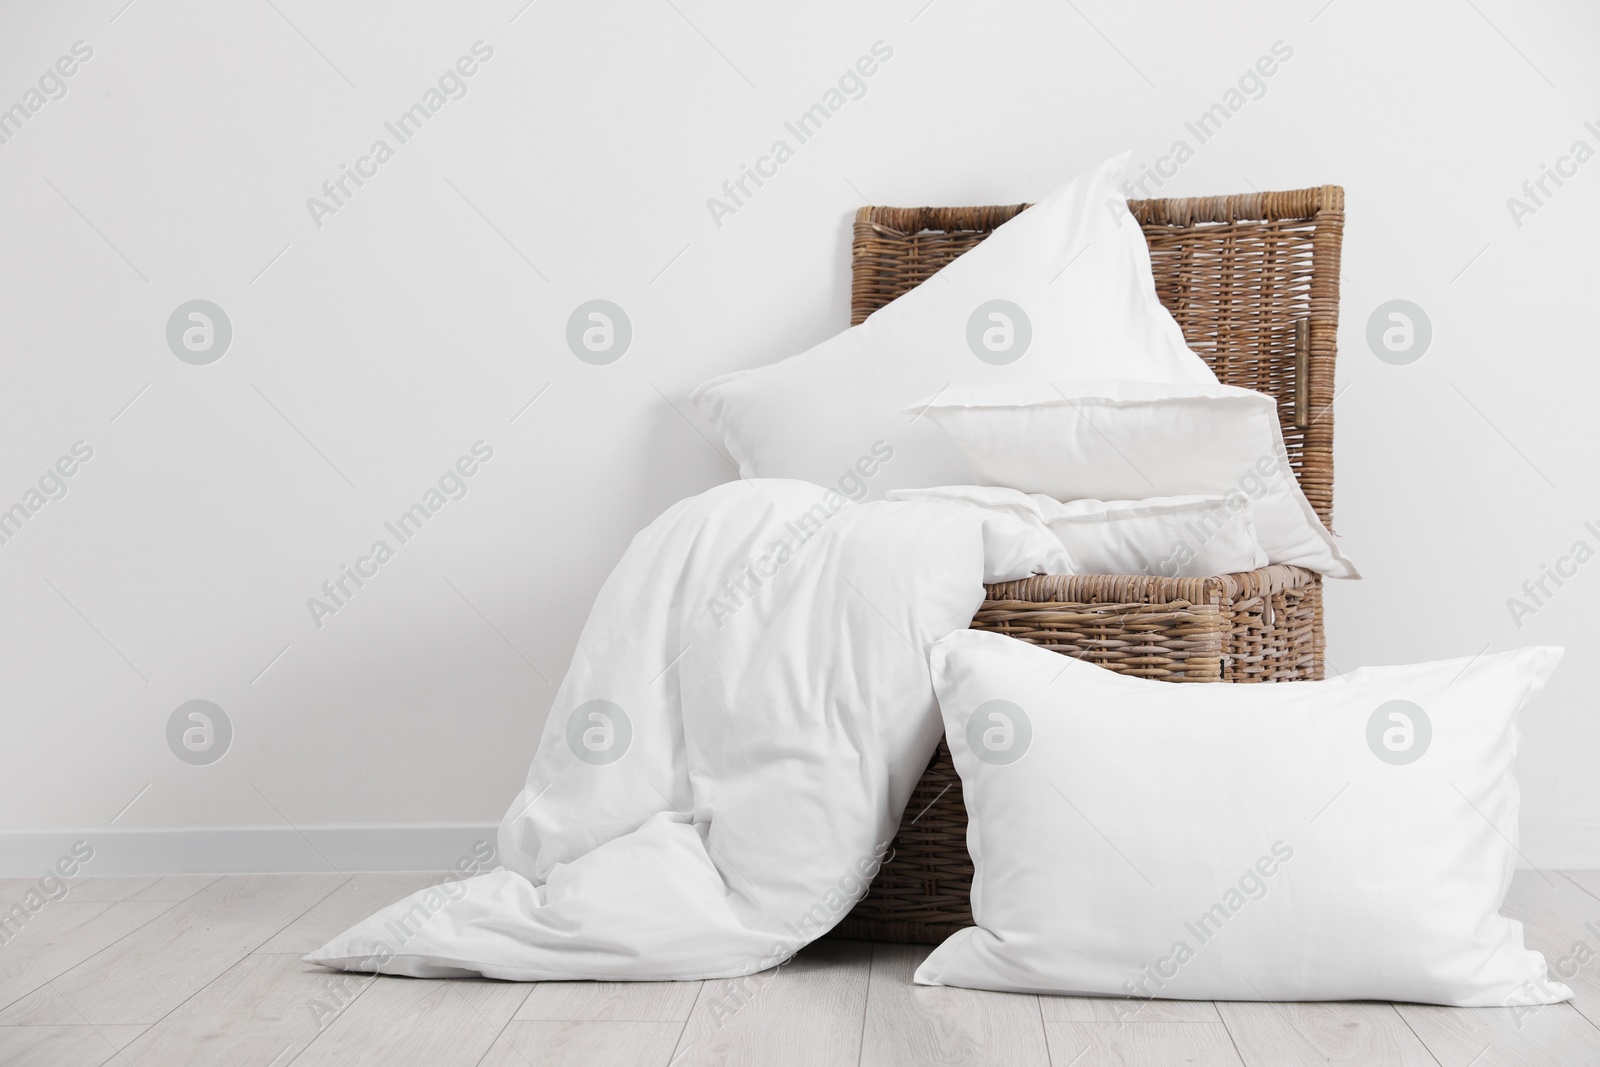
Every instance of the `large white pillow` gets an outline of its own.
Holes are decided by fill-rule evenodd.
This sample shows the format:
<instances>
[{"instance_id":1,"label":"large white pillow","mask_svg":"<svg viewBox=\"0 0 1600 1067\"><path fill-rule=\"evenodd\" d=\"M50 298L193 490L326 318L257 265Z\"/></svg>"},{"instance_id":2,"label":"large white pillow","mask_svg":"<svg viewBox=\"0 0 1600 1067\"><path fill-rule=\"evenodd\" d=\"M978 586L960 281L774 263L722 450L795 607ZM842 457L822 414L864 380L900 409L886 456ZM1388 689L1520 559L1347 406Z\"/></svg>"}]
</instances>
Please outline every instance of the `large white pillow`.
<instances>
[{"instance_id":1,"label":"large white pillow","mask_svg":"<svg viewBox=\"0 0 1600 1067\"><path fill-rule=\"evenodd\" d=\"M1067 381L952 387L907 408L908 414L921 415L946 430L975 467L978 481L1065 500L1080 498L1114 499L1201 494L1248 498L1256 531L1272 564L1297 564L1336 578L1360 578L1303 494L1290 466L1273 397L1220 383L1158 383L1120 379L1104 381Z\"/></svg>"},{"instance_id":2,"label":"large white pillow","mask_svg":"<svg viewBox=\"0 0 1600 1067\"><path fill-rule=\"evenodd\" d=\"M886 441L893 455L870 484L874 498L893 488L975 482L966 459L927 420L901 414L906 405L951 385L1064 378L1092 379L1114 377L1203 383L1216 381L1203 359L1188 349L1178 326L1156 297L1146 241L1117 187L1128 158L1126 154L1101 164L995 230L991 236L923 284L872 314L867 320L801 354L771 365L729 373L702 384L691 396L720 432L743 477L791 477L828 485L876 441Z\"/></svg>"},{"instance_id":3,"label":"large white pillow","mask_svg":"<svg viewBox=\"0 0 1600 1067\"><path fill-rule=\"evenodd\" d=\"M1267 555L1255 536L1248 498L1193 495L1130 500L1077 499L1069 502L999 486L949 486L890 491L890 500L920 500L951 503L1012 514L1051 533L1062 545L1069 560L1067 569L1051 573L1115 575L1144 574L1172 577L1198 577L1252 570L1267 564Z\"/></svg>"},{"instance_id":4,"label":"large white pillow","mask_svg":"<svg viewBox=\"0 0 1600 1067\"><path fill-rule=\"evenodd\" d=\"M962 630L935 643L931 669L969 818L968 845L977 871L971 898L976 926L954 933L917 970L917 982L1013 991L1211 1000L1389 1000L1479 1006L1553 1002L1572 994L1548 978L1542 955L1524 948L1521 924L1498 914L1515 867L1519 792L1511 770L1520 740L1515 717L1544 686L1562 650L1533 648L1468 660L1365 669L1328 681L1248 685L1164 683L1128 677L1000 635Z\"/></svg>"}]
</instances>

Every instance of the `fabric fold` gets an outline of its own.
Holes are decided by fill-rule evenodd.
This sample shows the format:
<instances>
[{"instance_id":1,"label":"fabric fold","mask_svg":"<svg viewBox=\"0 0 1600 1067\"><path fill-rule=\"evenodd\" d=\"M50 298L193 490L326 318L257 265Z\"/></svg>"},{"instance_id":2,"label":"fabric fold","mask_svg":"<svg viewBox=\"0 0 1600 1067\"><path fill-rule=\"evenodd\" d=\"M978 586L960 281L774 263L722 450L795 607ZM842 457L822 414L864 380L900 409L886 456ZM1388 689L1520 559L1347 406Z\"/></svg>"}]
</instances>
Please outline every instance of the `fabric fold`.
<instances>
[{"instance_id":1,"label":"fabric fold","mask_svg":"<svg viewBox=\"0 0 1600 1067\"><path fill-rule=\"evenodd\" d=\"M805 482L763 479L730 483L676 504L636 537L601 591L548 717L525 787L508 809L499 831L499 869L481 877L424 890L382 910L304 958L330 967L427 977L473 974L512 980L657 980L739 976L775 965L838 922L867 888L942 730L926 661L932 642L969 624L983 597L983 581L1016 579L1045 569L1060 545L1019 519L941 503L854 503L837 491Z\"/></svg>"}]
</instances>

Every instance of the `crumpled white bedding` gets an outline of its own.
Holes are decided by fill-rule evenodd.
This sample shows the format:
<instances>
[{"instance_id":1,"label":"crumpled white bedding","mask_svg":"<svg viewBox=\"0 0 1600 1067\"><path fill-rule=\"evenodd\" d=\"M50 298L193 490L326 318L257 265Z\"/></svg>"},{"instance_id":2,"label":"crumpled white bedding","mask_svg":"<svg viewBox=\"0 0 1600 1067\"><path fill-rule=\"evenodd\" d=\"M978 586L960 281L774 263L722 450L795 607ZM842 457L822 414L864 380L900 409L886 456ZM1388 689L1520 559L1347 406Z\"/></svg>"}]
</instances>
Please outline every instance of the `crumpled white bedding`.
<instances>
[{"instance_id":1,"label":"crumpled white bedding","mask_svg":"<svg viewBox=\"0 0 1600 1067\"><path fill-rule=\"evenodd\" d=\"M982 583L1065 569L1061 545L1015 517L937 502L850 503L839 492L802 481L762 479L733 482L676 504L636 537L600 593L551 711L526 783L499 827L498 870L415 894L371 916L304 958L331 967L426 977L477 975L510 980L665 980L739 976L777 965L843 918L875 872L942 730L926 657L934 640L968 625L983 596Z\"/></svg>"}]
</instances>

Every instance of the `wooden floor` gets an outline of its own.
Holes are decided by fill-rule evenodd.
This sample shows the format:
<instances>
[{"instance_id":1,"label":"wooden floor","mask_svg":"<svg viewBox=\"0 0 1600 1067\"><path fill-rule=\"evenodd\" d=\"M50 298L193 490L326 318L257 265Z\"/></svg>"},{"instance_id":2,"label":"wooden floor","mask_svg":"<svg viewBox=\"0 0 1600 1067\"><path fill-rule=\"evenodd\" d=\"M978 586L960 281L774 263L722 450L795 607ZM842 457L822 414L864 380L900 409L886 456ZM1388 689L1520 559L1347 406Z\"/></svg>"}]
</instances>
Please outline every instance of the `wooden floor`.
<instances>
[{"instance_id":1,"label":"wooden floor","mask_svg":"<svg viewBox=\"0 0 1600 1067\"><path fill-rule=\"evenodd\" d=\"M1150 1002L1131 1020L1117 1021L1114 1001L914 987L910 977L928 949L841 941L814 944L772 978L657 984L549 983L533 985L474 980L430 981L341 975L303 964L299 956L386 903L438 879L430 875L306 875L82 879L64 899L46 905L0 952L0 1064L248 1065L252 1067L335 1064L509 1067L521 1065L868 1064L1237 1065L1309 1064L1566 1067L1600 1062L1600 872L1518 873L1507 911L1527 923L1529 942L1554 962L1583 945L1574 1002L1542 1008L1519 1024L1510 1010L1440 1008L1379 1003L1290 1004ZM29 882L0 879L0 900L8 910Z\"/></svg>"}]
</instances>

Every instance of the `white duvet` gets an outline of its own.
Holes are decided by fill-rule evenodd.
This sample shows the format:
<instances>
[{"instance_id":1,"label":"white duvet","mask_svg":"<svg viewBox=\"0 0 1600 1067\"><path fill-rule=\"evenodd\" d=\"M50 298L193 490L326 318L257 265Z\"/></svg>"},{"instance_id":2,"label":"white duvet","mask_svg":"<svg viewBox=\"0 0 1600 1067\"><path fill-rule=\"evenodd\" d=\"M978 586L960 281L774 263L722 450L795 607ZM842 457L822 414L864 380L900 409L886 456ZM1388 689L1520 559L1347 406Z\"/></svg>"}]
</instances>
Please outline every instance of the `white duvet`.
<instances>
[{"instance_id":1,"label":"white duvet","mask_svg":"<svg viewBox=\"0 0 1600 1067\"><path fill-rule=\"evenodd\" d=\"M1061 545L1009 515L928 502L850 503L837 491L800 481L763 479L730 483L675 505L637 536L600 593L548 719L525 786L499 827L498 870L415 894L373 915L305 958L345 969L429 977L475 974L509 980L665 980L739 976L778 964L845 916L884 858L910 792L942 732L926 655L934 640L968 625L983 596L982 583L1064 569Z\"/></svg>"}]
</instances>

